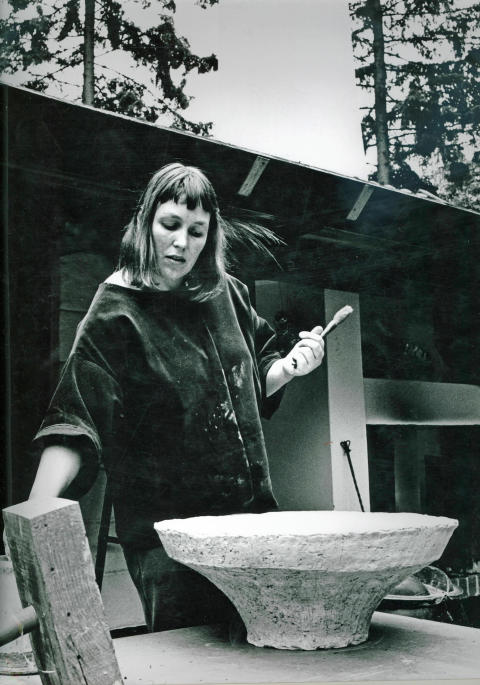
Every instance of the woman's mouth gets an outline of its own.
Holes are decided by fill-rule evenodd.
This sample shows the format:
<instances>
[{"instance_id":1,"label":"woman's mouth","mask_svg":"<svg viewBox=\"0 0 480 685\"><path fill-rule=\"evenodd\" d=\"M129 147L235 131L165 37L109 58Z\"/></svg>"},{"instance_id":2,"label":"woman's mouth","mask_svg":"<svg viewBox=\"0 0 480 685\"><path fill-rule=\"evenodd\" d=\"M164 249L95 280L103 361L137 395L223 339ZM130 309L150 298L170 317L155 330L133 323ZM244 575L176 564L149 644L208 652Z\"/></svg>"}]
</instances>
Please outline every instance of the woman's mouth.
<instances>
[{"instance_id":1,"label":"woman's mouth","mask_svg":"<svg viewBox=\"0 0 480 685\"><path fill-rule=\"evenodd\" d=\"M186 262L186 260L184 257L177 255L166 255L166 259L168 259L176 263L180 263L181 264Z\"/></svg>"}]
</instances>

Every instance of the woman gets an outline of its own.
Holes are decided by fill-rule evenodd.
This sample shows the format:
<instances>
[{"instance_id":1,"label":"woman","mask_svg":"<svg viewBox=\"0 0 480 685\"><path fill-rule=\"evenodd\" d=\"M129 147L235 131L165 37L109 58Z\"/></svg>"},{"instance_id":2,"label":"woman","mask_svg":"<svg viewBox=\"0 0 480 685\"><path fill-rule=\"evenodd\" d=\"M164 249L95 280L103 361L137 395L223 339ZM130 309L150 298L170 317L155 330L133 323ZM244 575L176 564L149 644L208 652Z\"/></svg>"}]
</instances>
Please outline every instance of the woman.
<instances>
[{"instance_id":1,"label":"woman","mask_svg":"<svg viewBox=\"0 0 480 685\"><path fill-rule=\"evenodd\" d=\"M321 363L324 354L321 327L300 334L300 340L284 359L275 351L273 330L252 310L246 286L226 273L224 264L225 234L213 188L201 170L175 163L160 169L150 181L123 238L118 270L101 284L87 314L78 329L74 345L36 440L44 448L30 497L71 495L72 488L102 460L112 494L117 533L133 580L141 598L149 630L170 629L222 619L229 604L222 594L203 578L167 557L152 526L156 520L197 515L268 511L275 508L259 414L271 415L279 400L278 390L295 376L307 374Z\"/></svg>"}]
</instances>

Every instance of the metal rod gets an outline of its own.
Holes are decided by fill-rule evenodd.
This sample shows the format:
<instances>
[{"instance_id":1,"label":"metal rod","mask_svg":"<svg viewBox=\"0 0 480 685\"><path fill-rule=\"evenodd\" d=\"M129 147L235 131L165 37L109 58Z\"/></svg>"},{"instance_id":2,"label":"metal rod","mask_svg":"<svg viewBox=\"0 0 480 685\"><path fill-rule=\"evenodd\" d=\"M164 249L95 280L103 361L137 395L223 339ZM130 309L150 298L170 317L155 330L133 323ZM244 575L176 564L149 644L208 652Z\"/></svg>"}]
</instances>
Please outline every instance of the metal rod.
<instances>
[{"instance_id":1,"label":"metal rod","mask_svg":"<svg viewBox=\"0 0 480 685\"><path fill-rule=\"evenodd\" d=\"M365 511L360 493L357 482L353 466L350 455L350 440L339 442L344 451L347 457L351 473L356 491L359 501L362 513Z\"/></svg>"}]
</instances>

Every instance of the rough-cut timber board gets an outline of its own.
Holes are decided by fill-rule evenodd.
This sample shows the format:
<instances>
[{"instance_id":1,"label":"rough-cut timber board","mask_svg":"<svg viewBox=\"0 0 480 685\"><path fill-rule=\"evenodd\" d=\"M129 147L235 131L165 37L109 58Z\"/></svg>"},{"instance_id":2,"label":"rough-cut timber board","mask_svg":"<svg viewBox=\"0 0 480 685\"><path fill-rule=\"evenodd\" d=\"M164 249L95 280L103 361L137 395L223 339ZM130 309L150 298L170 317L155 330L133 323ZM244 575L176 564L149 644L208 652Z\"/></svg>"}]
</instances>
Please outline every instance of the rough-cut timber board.
<instances>
[{"instance_id":1,"label":"rough-cut timber board","mask_svg":"<svg viewBox=\"0 0 480 685\"><path fill-rule=\"evenodd\" d=\"M78 503L63 499L40 498L4 509L5 526L22 606L33 606L39 619L39 627L31 633L32 646L43 685L119 685L122 681L106 620L99 591L95 581L92 560Z\"/></svg>"}]
</instances>

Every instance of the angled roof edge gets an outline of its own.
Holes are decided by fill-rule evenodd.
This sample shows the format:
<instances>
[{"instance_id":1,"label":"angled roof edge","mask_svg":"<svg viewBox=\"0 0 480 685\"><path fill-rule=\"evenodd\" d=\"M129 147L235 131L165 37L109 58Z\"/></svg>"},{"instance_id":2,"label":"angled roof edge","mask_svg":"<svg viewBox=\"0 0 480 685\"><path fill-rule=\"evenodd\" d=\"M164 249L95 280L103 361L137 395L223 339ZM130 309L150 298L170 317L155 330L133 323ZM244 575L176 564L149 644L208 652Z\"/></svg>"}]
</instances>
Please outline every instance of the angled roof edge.
<instances>
[{"instance_id":1,"label":"angled roof edge","mask_svg":"<svg viewBox=\"0 0 480 685\"><path fill-rule=\"evenodd\" d=\"M211 144L242 151L260 157L299 167L305 169L322 173L345 180L354 182L380 190L400 194L418 200L442 205L458 211L470 213L476 216L480 216L480 211L478 211L448 202L437 196L423 191L415 193L407 189L400 189L390 185L382 185L377 182L357 177L344 175L337 172L307 164L300 161L295 161L230 143L211 137L206 137L171 127L147 121L115 112L94 107L83 103L75 102L56 96L48 95L22 86L14 85L0 79L0 86L19 91L38 97L59 102L65 105L87 110L102 115L125 120L133 123L158 129L170 134L175 134L207 142Z\"/></svg>"}]
</instances>

